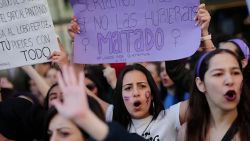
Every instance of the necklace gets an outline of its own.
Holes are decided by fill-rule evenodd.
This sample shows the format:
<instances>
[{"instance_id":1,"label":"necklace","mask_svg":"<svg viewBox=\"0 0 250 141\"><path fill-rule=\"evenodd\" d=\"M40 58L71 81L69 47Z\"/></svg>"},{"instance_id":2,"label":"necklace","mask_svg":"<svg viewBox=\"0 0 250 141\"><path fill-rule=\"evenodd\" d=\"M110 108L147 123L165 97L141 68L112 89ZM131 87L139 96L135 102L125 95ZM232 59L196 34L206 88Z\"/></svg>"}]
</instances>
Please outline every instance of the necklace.
<instances>
[{"instance_id":1,"label":"necklace","mask_svg":"<svg viewBox=\"0 0 250 141\"><path fill-rule=\"evenodd\" d=\"M145 137L149 134L145 133L148 128L152 122L153 121L153 117L143 131L141 135L143 137ZM137 130L138 129L142 127L144 127L142 126L146 124L144 124L136 128L133 122L134 121L131 122L134 129L137 134L139 134Z\"/></svg>"}]
</instances>

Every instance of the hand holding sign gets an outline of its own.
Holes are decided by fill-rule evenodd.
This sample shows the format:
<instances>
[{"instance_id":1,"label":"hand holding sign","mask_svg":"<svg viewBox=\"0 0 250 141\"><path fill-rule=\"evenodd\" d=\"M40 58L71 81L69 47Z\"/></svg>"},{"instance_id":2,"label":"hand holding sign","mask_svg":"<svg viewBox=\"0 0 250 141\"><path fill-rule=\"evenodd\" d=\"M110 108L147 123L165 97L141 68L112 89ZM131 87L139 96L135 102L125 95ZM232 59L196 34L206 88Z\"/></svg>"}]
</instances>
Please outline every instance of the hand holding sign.
<instances>
[{"instance_id":1,"label":"hand holding sign","mask_svg":"<svg viewBox=\"0 0 250 141\"><path fill-rule=\"evenodd\" d=\"M53 63L57 63L60 67L61 69L63 65L68 65L70 62L68 58L68 56L64 49L64 47L59 38L56 40L58 40L59 48L60 46L60 51L54 51L51 55L50 57L49 57L52 62Z\"/></svg>"},{"instance_id":2,"label":"hand holding sign","mask_svg":"<svg viewBox=\"0 0 250 141\"><path fill-rule=\"evenodd\" d=\"M157 1L133 0L129 1L126 3L113 3L110 1L99 1L95 2L91 1L86 2L75 0L71 0L71 4L73 8L81 29L81 34L76 34L74 42L74 62L86 64L106 63L129 62L157 61L178 59L190 56L198 49L200 42L200 29L195 26L194 17L196 15L199 2L198 0Z\"/></svg>"},{"instance_id":3,"label":"hand holding sign","mask_svg":"<svg viewBox=\"0 0 250 141\"><path fill-rule=\"evenodd\" d=\"M196 24L200 26L202 30L202 32L208 32L209 25L211 18L210 14L209 13L206 9L205 4L201 4L201 6L200 4L197 10L197 14L194 19L195 19L196 23Z\"/></svg>"},{"instance_id":4,"label":"hand holding sign","mask_svg":"<svg viewBox=\"0 0 250 141\"><path fill-rule=\"evenodd\" d=\"M77 24L77 20L75 16L73 16L69 25L68 26L68 32L72 40L74 40L75 35L76 33L80 33L80 27L78 23Z\"/></svg>"}]
</instances>

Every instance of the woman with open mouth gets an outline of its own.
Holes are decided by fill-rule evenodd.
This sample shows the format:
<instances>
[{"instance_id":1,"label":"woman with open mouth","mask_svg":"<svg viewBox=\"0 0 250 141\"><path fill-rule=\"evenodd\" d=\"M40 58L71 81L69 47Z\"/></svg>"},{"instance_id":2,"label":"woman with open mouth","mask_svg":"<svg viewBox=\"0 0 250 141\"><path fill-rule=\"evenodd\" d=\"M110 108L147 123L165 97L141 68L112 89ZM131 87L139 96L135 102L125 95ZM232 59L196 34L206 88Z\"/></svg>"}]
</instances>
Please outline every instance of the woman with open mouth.
<instances>
[{"instance_id":1,"label":"woman with open mouth","mask_svg":"<svg viewBox=\"0 0 250 141\"><path fill-rule=\"evenodd\" d=\"M150 73L146 68L139 64L133 64L125 67L121 72L117 80L117 83L114 95L114 100L113 107L106 114L110 120L116 121L122 125L130 133L135 133L149 140L170 141L175 141L177 134L177 130L180 126L182 122L180 118L180 109L185 109L185 103L179 103L165 110L163 105L159 97L159 92L157 87Z\"/></svg>"},{"instance_id":2,"label":"woman with open mouth","mask_svg":"<svg viewBox=\"0 0 250 141\"><path fill-rule=\"evenodd\" d=\"M249 92L247 92L246 86L244 82L242 70L242 65L240 59L238 59L234 53L228 50L219 49L203 55L199 60L196 66L195 78L191 95L189 103L189 115L187 123L183 124L180 131L179 130L178 139L180 141L245 141L249 140L250 136L250 117L248 113L250 112L249 105L250 101Z\"/></svg>"}]
</instances>

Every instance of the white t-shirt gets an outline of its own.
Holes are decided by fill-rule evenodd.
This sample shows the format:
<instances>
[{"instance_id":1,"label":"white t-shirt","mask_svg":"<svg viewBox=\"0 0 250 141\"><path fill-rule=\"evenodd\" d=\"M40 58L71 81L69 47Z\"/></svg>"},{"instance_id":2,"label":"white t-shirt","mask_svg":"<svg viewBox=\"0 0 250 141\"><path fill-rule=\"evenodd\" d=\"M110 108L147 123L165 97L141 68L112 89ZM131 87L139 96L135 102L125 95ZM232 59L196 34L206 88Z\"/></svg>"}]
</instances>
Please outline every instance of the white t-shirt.
<instances>
[{"instance_id":1,"label":"white t-shirt","mask_svg":"<svg viewBox=\"0 0 250 141\"><path fill-rule=\"evenodd\" d=\"M130 127L128 127L128 131L131 133L136 133L141 136L142 136L150 141L176 141L177 134L178 130L180 127L179 113L180 109L180 103L179 103L172 106L168 109L161 111L158 116L155 120L152 120L152 116L147 117L143 119L132 119L132 123ZM108 121L112 121L113 113L113 105L108 107L108 109L106 113L106 120Z\"/></svg>"}]
</instances>

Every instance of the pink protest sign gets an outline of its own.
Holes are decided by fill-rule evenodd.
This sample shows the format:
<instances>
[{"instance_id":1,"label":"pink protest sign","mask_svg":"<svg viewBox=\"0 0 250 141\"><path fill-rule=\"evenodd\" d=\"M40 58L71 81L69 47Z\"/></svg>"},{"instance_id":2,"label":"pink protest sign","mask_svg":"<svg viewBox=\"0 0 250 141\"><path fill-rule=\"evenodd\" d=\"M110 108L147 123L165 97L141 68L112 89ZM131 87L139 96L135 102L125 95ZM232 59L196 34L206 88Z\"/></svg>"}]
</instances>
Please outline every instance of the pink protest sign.
<instances>
[{"instance_id":1,"label":"pink protest sign","mask_svg":"<svg viewBox=\"0 0 250 141\"><path fill-rule=\"evenodd\" d=\"M196 9L199 4L199 0L109 0L105 1L87 0L70 0L81 29L80 33L76 35L75 39L74 62L77 63L89 64L106 63L129 62L157 61L181 59L190 56L198 49L200 42L200 27L195 26L195 22L193 19L196 14Z\"/></svg>"}]
</instances>

